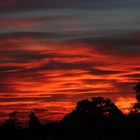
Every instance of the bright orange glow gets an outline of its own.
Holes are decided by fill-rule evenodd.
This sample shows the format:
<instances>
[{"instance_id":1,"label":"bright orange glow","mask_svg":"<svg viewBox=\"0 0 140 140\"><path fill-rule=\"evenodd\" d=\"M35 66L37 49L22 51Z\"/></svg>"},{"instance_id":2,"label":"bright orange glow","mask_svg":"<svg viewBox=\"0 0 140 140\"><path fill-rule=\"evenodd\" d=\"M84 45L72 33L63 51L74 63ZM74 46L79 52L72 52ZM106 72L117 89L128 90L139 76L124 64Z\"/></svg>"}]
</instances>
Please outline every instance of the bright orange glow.
<instances>
[{"instance_id":1,"label":"bright orange glow","mask_svg":"<svg viewBox=\"0 0 140 140\"><path fill-rule=\"evenodd\" d=\"M124 98L121 97L117 99L116 104L117 106L123 110L123 112L127 114L128 113L130 108L136 101L136 99L131 97L125 98Z\"/></svg>"}]
</instances>

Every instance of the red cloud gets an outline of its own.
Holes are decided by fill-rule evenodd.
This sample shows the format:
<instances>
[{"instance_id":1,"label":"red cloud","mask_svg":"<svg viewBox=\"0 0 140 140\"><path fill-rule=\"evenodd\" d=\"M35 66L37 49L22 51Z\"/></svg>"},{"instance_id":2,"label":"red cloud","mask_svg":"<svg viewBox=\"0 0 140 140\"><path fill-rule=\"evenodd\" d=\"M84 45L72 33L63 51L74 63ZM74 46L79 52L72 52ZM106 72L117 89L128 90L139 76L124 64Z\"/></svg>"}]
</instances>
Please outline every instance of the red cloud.
<instances>
[{"instance_id":1,"label":"red cloud","mask_svg":"<svg viewBox=\"0 0 140 140\"><path fill-rule=\"evenodd\" d=\"M119 97L123 97L131 99L128 105L128 108L133 98L133 84L136 80L136 76L139 76L139 56L137 55L132 57L120 55L113 55L116 50L111 50L113 53L109 54L99 49L100 43L84 43L77 41L71 41L71 43L65 42L48 42L41 38L30 35L30 36L21 37L23 36L7 37L1 39L0 45L2 46L0 49L0 71L1 77L0 86L1 98L0 103L2 110L7 110L8 108L10 112L13 108L20 110L24 109L28 112L33 108L39 107L41 108L45 106L47 107L49 116L47 119L58 119L62 118L64 114L70 111L73 107L77 100L88 97L95 96L106 96L112 99L117 103L119 107L123 109L125 106L125 100ZM46 119L43 113L39 115L42 119ZM56 112L58 108L62 109L56 113ZM4 98L6 96L7 100L6 102ZM118 54L121 49L118 50ZM12 100L8 100L9 97ZM17 102L20 107L17 106ZM119 98L119 100L115 99Z\"/></svg>"}]
</instances>

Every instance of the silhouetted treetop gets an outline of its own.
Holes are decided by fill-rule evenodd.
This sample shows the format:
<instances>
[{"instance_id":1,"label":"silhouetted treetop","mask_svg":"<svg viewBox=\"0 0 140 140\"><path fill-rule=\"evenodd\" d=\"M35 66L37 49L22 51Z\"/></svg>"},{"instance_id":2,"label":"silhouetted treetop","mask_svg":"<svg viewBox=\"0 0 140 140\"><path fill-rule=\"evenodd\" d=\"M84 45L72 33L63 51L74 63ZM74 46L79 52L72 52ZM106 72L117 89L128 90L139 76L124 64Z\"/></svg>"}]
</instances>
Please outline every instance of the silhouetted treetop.
<instances>
[{"instance_id":1,"label":"silhouetted treetop","mask_svg":"<svg viewBox=\"0 0 140 140\"><path fill-rule=\"evenodd\" d=\"M140 80L135 87L134 88L134 89L136 93L136 100L137 102L133 104L133 105L130 109L130 114L133 113L133 114L136 113L140 113Z\"/></svg>"},{"instance_id":2,"label":"silhouetted treetop","mask_svg":"<svg viewBox=\"0 0 140 140\"><path fill-rule=\"evenodd\" d=\"M20 123L16 116L18 112L16 111L9 113L9 117L4 124L4 127L8 129L17 129L21 128L21 121Z\"/></svg>"},{"instance_id":3,"label":"silhouetted treetop","mask_svg":"<svg viewBox=\"0 0 140 140\"><path fill-rule=\"evenodd\" d=\"M134 89L138 95L139 93L140 95L140 80L134 88Z\"/></svg>"},{"instance_id":4,"label":"silhouetted treetop","mask_svg":"<svg viewBox=\"0 0 140 140\"><path fill-rule=\"evenodd\" d=\"M109 99L107 99L100 97L94 97L90 100L86 99L78 102L75 110L70 113L66 115L62 121L63 122L69 123L70 122L90 122L99 123L103 121L116 120L121 119L123 115L122 111L118 109L116 105Z\"/></svg>"},{"instance_id":5,"label":"silhouetted treetop","mask_svg":"<svg viewBox=\"0 0 140 140\"><path fill-rule=\"evenodd\" d=\"M31 112L30 116L28 117L30 118L29 123L29 127L32 128L37 128L41 126L39 125L41 125L39 120L37 116L36 116L34 112Z\"/></svg>"},{"instance_id":6,"label":"silhouetted treetop","mask_svg":"<svg viewBox=\"0 0 140 140\"><path fill-rule=\"evenodd\" d=\"M16 119L16 116L18 112L16 111L9 113L9 119Z\"/></svg>"}]
</instances>

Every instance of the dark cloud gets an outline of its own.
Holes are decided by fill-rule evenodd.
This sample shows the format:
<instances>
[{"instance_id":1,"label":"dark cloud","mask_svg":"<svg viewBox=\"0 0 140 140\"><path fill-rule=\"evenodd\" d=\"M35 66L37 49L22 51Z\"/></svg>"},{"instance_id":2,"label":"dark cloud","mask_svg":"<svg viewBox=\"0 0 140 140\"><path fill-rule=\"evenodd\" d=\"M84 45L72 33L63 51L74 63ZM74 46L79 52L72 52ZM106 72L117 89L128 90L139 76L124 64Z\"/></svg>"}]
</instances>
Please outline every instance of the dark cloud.
<instances>
[{"instance_id":1,"label":"dark cloud","mask_svg":"<svg viewBox=\"0 0 140 140\"><path fill-rule=\"evenodd\" d=\"M132 74L125 74L122 76L130 78L131 79L138 79L139 81L140 77L140 73L136 73Z\"/></svg>"},{"instance_id":2,"label":"dark cloud","mask_svg":"<svg viewBox=\"0 0 140 140\"><path fill-rule=\"evenodd\" d=\"M19 10L17 11L24 10L30 10L46 8L67 8L71 7L76 8L97 8L95 9L104 8L117 8L118 6L121 7L128 7L126 6L131 5L131 7L136 6L140 4L139 1L133 0L135 1L129 0L118 1L112 0L106 0L108 1L100 0L87 0L86 2L83 0L77 0L73 1L67 0L58 0L60 1L54 0L46 0L48 1L43 0L37 1L39 0L23 0L25 1L19 0L2 0L1 3L1 10L4 11L14 11Z\"/></svg>"},{"instance_id":3,"label":"dark cloud","mask_svg":"<svg viewBox=\"0 0 140 140\"><path fill-rule=\"evenodd\" d=\"M95 68L91 69L89 71L90 74L97 75L107 75L114 74L112 75L117 74L124 73L124 71L110 70L103 70Z\"/></svg>"},{"instance_id":4,"label":"dark cloud","mask_svg":"<svg viewBox=\"0 0 140 140\"><path fill-rule=\"evenodd\" d=\"M133 70L140 71L140 67L136 67L138 68L134 68Z\"/></svg>"},{"instance_id":5,"label":"dark cloud","mask_svg":"<svg viewBox=\"0 0 140 140\"><path fill-rule=\"evenodd\" d=\"M97 45L96 49L100 52L107 53L105 54L112 55L132 55L139 54L140 52L140 40L138 39L140 35L138 34L140 33L127 33L129 34L124 34L120 35L122 34L115 35L115 34L111 36L110 34L110 36L102 37L94 37L86 38L82 40L81 41L89 43L92 45L92 43ZM93 48L95 47L94 45Z\"/></svg>"}]
</instances>

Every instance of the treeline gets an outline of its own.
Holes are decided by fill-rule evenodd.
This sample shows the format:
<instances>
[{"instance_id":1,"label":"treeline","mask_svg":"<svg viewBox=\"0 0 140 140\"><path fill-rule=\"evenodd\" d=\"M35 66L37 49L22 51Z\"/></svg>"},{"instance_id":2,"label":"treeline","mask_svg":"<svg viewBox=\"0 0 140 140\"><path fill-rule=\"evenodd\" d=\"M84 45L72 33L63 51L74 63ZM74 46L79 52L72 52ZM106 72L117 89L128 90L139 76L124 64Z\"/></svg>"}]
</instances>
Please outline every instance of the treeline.
<instances>
[{"instance_id":1,"label":"treeline","mask_svg":"<svg viewBox=\"0 0 140 140\"><path fill-rule=\"evenodd\" d=\"M64 117L60 122L53 122L45 124L46 125L41 124L38 118L33 111L30 115L29 118L28 127L26 128L22 128L20 123L16 117L17 112L13 112L9 114L9 118L0 129L0 139L3 140L56 140L58 139L63 140L67 139L68 140L76 139L81 140L86 140L90 139L99 140L106 139L110 140L127 139L135 139L139 138L140 122L140 83L139 83L133 88L136 92L136 101L130 109L130 112L126 115L109 99L104 98L100 97L94 97L90 99L87 99L79 101L76 106L74 110L66 115Z\"/></svg>"}]
</instances>

